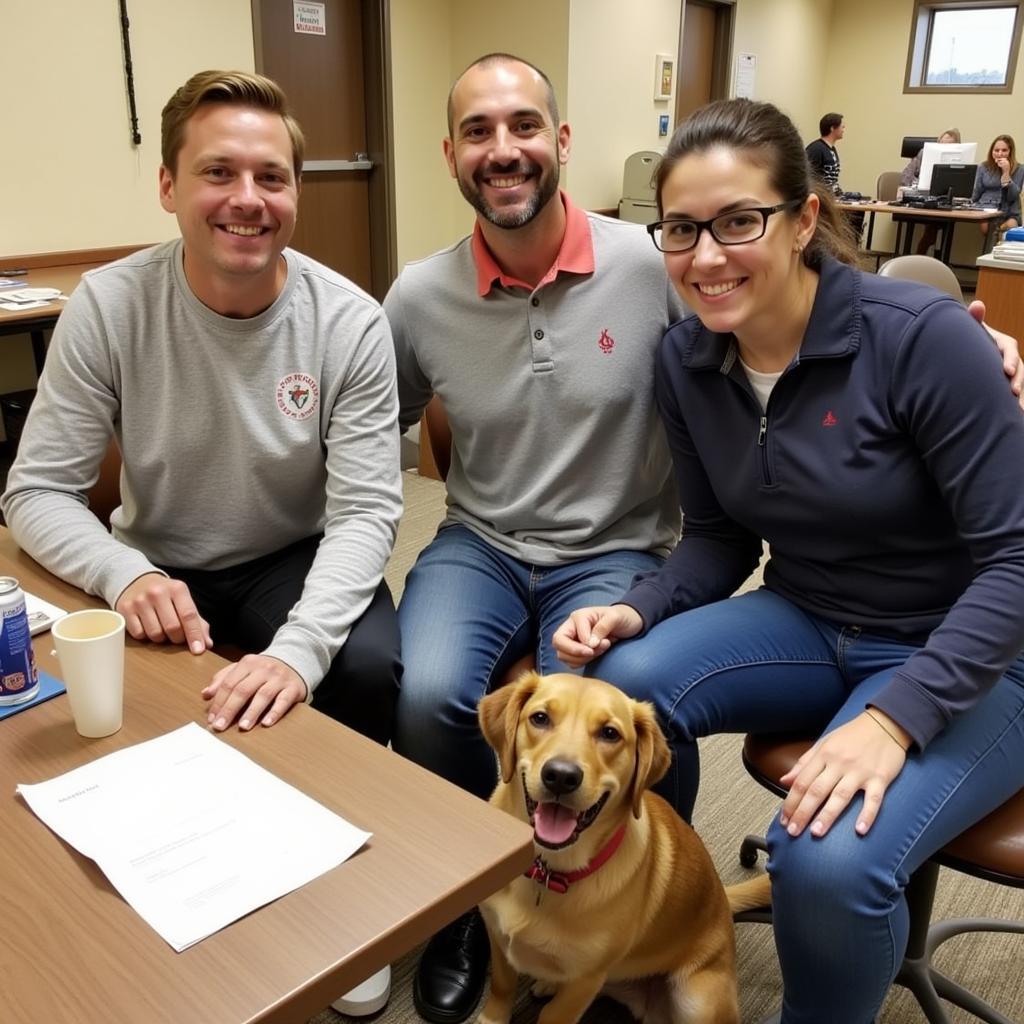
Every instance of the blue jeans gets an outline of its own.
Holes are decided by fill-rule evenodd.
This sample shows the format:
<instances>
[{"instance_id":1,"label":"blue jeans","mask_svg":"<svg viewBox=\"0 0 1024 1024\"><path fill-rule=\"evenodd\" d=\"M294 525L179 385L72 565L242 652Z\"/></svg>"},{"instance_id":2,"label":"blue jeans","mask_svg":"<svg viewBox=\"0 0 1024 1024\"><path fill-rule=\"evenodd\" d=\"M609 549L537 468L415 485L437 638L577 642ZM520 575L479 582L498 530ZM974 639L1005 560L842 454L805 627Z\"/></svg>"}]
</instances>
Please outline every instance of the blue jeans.
<instances>
[{"instance_id":1,"label":"blue jeans","mask_svg":"<svg viewBox=\"0 0 1024 1024\"><path fill-rule=\"evenodd\" d=\"M1024 787L1024 658L1018 658L994 688L970 710L959 716L920 753L913 753L886 793L878 818L866 837L854 833L861 797L854 799L824 838L790 837L775 819L767 833L775 934L784 983L783 1024L867 1024L874 1019L903 957L909 931L904 889L911 873L938 849ZM616 645L588 671L655 705L674 752L672 769L659 788L685 818L690 818L700 776L696 738L718 732L828 731L856 716L917 648L809 615L781 597L762 590L693 610L658 623L645 637Z\"/></svg>"},{"instance_id":2,"label":"blue jeans","mask_svg":"<svg viewBox=\"0 0 1024 1024\"><path fill-rule=\"evenodd\" d=\"M398 612L404 666L393 745L395 750L466 790L487 799L497 782L495 757L482 738L477 721L477 703L498 684L513 662L532 651L540 673L568 671L551 648L551 635L572 610L584 605L609 603L624 594L635 573L657 568L662 560L650 553L624 550L555 566L531 565L504 554L463 525L445 526L419 557L407 579Z\"/></svg>"}]
</instances>

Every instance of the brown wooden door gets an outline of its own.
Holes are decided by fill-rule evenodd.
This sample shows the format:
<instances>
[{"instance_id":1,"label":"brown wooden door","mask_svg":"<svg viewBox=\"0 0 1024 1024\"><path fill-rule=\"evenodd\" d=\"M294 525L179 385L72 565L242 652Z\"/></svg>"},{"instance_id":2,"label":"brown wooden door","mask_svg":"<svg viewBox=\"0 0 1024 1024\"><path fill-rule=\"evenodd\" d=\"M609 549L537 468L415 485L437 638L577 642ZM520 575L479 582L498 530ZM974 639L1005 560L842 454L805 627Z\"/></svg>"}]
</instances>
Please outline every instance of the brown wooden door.
<instances>
[{"instance_id":1,"label":"brown wooden door","mask_svg":"<svg viewBox=\"0 0 1024 1024\"><path fill-rule=\"evenodd\" d=\"M292 0L252 0L257 69L282 85L307 140L297 226L291 246L345 275L367 291L379 293L388 282L374 282L371 236L371 176L385 173L382 165L369 159L364 66L364 0L324 0L324 35L295 31Z\"/></svg>"},{"instance_id":2,"label":"brown wooden door","mask_svg":"<svg viewBox=\"0 0 1024 1024\"><path fill-rule=\"evenodd\" d=\"M676 94L676 125L694 111L712 100L724 98L728 95L728 78L734 8L731 3L699 0L684 0L677 89Z\"/></svg>"}]
</instances>

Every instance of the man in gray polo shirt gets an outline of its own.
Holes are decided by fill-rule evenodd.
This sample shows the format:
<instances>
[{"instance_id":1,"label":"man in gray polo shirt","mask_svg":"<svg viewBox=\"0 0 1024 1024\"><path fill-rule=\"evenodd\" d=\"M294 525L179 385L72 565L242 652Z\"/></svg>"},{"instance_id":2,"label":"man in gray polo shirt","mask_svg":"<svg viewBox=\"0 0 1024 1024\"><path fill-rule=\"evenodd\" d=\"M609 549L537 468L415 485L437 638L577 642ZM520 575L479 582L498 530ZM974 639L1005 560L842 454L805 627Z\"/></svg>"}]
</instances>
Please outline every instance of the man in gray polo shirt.
<instances>
[{"instance_id":1,"label":"man in gray polo shirt","mask_svg":"<svg viewBox=\"0 0 1024 1024\"><path fill-rule=\"evenodd\" d=\"M679 513L666 445L653 403L654 352L663 332L683 312L656 251L641 227L578 210L558 188L559 170L569 156L570 130L559 118L550 82L537 68L507 55L490 55L473 64L455 83L449 101L449 137L443 141L449 169L478 215L474 233L452 247L405 267L384 301L397 349L401 427L413 426L433 394L441 397L453 436L446 523L410 573L399 611L405 670L394 742L395 749L479 796L488 797L496 781L494 759L477 730L476 705L518 658L532 651L541 672L564 671L551 648L551 632L576 606L619 596L637 571L655 568L678 539ZM418 1011L430 1021L452 1024L468 1017L481 991L488 953L482 923L475 911L435 937L423 958L413 991Z\"/></svg>"}]
</instances>

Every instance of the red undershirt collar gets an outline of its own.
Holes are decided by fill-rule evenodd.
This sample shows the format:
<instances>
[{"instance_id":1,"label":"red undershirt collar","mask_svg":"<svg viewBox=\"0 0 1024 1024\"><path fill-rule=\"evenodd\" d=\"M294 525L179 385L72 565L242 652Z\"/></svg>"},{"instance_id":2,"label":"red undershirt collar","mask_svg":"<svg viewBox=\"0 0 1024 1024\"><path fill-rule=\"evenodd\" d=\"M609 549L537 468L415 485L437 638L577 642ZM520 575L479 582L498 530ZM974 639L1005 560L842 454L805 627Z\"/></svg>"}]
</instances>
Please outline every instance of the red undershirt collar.
<instances>
[{"instance_id":1,"label":"red undershirt collar","mask_svg":"<svg viewBox=\"0 0 1024 1024\"><path fill-rule=\"evenodd\" d=\"M573 205L564 191L559 192L560 197L566 212L566 229L555 261L544 276L535 286L505 274L491 253L478 222L474 227L471 243L472 251L477 271L477 286L479 295L483 297L489 294L495 282L502 286L523 288L531 292L554 280L559 272L582 274L594 273L594 256L592 236L589 222L585 212Z\"/></svg>"},{"instance_id":2,"label":"red undershirt collar","mask_svg":"<svg viewBox=\"0 0 1024 1024\"><path fill-rule=\"evenodd\" d=\"M607 843L589 863L582 868L566 873L551 871L542 856L538 856L524 876L535 881L552 891L564 894L571 884L587 877L595 872L612 858L619 847L625 835L626 826L622 825L612 836Z\"/></svg>"}]
</instances>

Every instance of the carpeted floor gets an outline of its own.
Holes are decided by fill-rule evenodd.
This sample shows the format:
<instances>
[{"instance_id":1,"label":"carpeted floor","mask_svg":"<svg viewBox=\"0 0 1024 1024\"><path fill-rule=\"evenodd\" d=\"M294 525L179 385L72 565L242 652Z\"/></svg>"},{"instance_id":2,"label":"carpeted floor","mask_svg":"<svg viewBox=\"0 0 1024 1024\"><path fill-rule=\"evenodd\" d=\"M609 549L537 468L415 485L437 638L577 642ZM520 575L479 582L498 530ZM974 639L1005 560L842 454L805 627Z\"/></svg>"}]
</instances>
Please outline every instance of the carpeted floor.
<instances>
[{"instance_id":1,"label":"carpeted floor","mask_svg":"<svg viewBox=\"0 0 1024 1024\"><path fill-rule=\"evenodd\" d=\"M737 858L740 840L749 832L762 832L776 810L777 801L750 779L740 763L740 736L717 736L701 742L703 783L693 824L710 850L725 883L747 877ZM989 1001L1012 1021L1024 1022L1024 935L971 934L954 938L936 953L936 965ZM737 926L740 999L744 1024L755 1024L778 1009L782 986L769 927L745 923ZM422 546L428 542L444 512L443 485L406 473L406 509L388 576L397 600L404 577ZM1024 921L1024 892L986 883L943 869L932 919L983 915ZM376 1017L377 1024L422 1024L412 1004L411 984L419 951L414 951L393 966L392 995L388 1007ZM894 989L886 1001L878 1024L918 1024L926 1019L917 1004L904 989ZM628 1024L631 1016L617 1004L604 998L593 1005L584 1018L584 1024ZM523 984L513 1024L532 1024L542 1004L530 997ZM329 1008L312 1018L308 1024L342 1024L346 1019ZM977 1018L950 1007L951 1024L976 1024Z\"/></svg>"}]
</instances>

